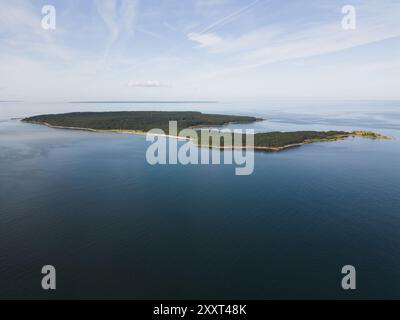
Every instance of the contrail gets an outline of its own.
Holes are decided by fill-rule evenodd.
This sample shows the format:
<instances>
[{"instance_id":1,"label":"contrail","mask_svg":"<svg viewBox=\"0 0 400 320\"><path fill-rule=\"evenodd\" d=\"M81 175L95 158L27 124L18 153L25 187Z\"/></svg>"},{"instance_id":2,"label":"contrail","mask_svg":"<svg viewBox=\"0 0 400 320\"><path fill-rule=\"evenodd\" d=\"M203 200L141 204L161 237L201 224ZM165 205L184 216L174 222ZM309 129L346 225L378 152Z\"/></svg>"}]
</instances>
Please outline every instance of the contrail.
<instances>
[{"instance_id":1,"label":"contrail","mask_svg":"<svg viewBox=\"0 0 400 320\"><path fill-rule=\"evenodd\" d=\"M199 33L202 34L206 33L215 28L219 26L222 26L228 23L237 18L256 5L260 0L256 0L246 6L219 20L205 28L204 30Z\"/></svg>"},{"instance_id":2,"label":"contrail","mask_svg":"<svg viewBox=\"0 0 400 320\"><path fill-rule=\"evenodd\" d=\"M260 2L260 0L256 0L241 8L225 17L218 20L207 27L202 31L198 34L204 34L211 30L216 28L217 27L221 26L233 21L235 19L242 15L251 9L258 3ZM162 53L159 54L155 57L157 58L169 53L173 52L183 46L182 45L181 43L180 45L170 48ZM152 62L148 61L145 61L147 62L137 63L136 65L132 66L134 68L138 66L138 65L143 66L148 64Z\"/></svg>"}]
</instances>

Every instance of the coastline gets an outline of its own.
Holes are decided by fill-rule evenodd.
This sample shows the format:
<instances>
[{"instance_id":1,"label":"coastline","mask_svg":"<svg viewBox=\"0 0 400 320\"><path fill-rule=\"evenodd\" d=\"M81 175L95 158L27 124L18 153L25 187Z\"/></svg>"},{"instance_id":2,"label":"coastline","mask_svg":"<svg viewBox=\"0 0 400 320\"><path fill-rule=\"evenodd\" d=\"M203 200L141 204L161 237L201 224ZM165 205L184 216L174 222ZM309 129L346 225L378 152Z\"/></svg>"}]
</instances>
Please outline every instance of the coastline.
<instances>
[{"instance_id":1,"label":"coastline","mask_svg":"<svg viewBox=\"0 0 400 320\"><path fill-rule=\"evenodd\" d=\"M154 134L142 131L136 130L119 130L115 129L111 130L102 130L87 128L74 127L60 126L55 126L48 123L32 122L25 122L28 123L38 125L44 125L50 128L57 129L71 130L82 131L86 131L96 133L112 133L142 135L146 135L164 137L175 138L179 140L191 140L191 139L183 137L170 135L162 134Z\"/></svg>"},{"instance_id":2,"label":"coastline","mask_svg":"<svg viewBox=\"0 0 400 320\"><path fill-rule=\"evenodd\" d=\"M96 133L105 133L128 134L147 136L153 136L171 138L184 141L191 141L196 147L223 150L227 149L234 150L243 150L248 149L258 151L268 151L277 152L313 143L322 142L331 142L343 140L352 137L367 138L377 140L377 139L386 140L390 140L390 138L386 136L367 131L355 131L329 139L325 139L307 140L303 142L276 147L248 146L227 146L229 147L208 145L195 144L191 138L164 134L155 134L137 130L119 130L115 129L111 130L100 130L88 128L57 126L44 122L24 121L23 119L19 121L39 125L44 125L50 128L57 129L71 130L84 131ZM190 127L193 129L208 128L203 126Z\"/></svg>"}]
</instances>

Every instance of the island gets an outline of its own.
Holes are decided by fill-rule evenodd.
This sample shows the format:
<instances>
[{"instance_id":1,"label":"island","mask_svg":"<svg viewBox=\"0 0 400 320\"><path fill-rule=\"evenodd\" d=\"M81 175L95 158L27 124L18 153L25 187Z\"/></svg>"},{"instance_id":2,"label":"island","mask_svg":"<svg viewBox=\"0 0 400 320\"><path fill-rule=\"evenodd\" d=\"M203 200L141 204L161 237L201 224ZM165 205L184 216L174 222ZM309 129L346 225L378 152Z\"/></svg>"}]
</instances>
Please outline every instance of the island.
<instances>
[{"instance_id":1,"label":"island","mask_svg":"<svg viewBox=\"0 0 400 320\"><path fill-rule=\"evenodd\" d=\"M201 147L214 147L222 149L233 148L246 148L246 134L224 133L214 129L229 124L246 124L264 120L255 117L217 114L207 114L199 112L141 111L125 111L123 112L80 112L61 114L52 114L35 116L22 119L23 122L45 125L54 128L80 130L99 132L146 134L151 130L156 128L164 131L166 135L193 140L193 143ZM257 150L278 151L315 142L342 140L351 137L357 137L375 139L389 139L389 137L369 131L355 131L351 132L341 131L297 131L293 132L270 132L253 134L254 142L247 145ZM178 132L184 129L196 129L198 133L198 139L178 135L169 131L169 121L176 121ZM239 137L236 135L241 135L239 145L232 142ZM207 134L207 139L201 138Z\"/></svg>"},{"instance_id":2,"label":"island","mask_svg":"<svg viewBox=\"0 0 400 320\"><path fill-rule=\"evenodd\" d=\"M169 129L169 121L177 121L179 131L187 128L206 127L216 127L225 125L231 123L251 123L262 119L254 118L256 117L207 114L199 112L139 111L127 111L123 112L80 112L63 114L45 115L36 116L23 119L23 121L31 123L43 124L52 127L70 129L75 129L95 131L112 131L145 133L155 128L161 129L168 133Z\"/></svg>"}]
</instances>

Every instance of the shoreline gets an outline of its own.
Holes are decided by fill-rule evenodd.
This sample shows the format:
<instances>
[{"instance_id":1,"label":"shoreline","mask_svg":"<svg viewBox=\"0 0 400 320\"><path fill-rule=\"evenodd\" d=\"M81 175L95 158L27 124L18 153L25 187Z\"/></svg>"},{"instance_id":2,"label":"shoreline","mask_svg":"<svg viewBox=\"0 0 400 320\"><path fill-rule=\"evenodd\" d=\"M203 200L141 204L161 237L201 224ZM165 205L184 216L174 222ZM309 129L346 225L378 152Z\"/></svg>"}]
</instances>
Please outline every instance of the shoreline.
<instances>
[{"instance_id":1,"label":"shoreline","mask_svg":"<svg viewBox=\"0 0 400 320\"><path fill-rule=\"evenodd\" d=\"M365 131L357 131L349 132L348 134L335 137L331 139L307 140L303 142L276 147L248 146L230 146L230 147L207 145L195 144L191 138L164 134L154 134L138 130L119 130L115 129L111 130L100 130L88 128L57 126L44 122L32 122L22 120L19 121L37 125L44 125L50 128L57 129L68 130L85 131L95 133L104 133L129 134L147 136L153 136L171 138L183 141L189 141L193 142L193 145L200 148L205 148L223 150L229 149L232 150L244 150L248 149L258 151L266 151L277 152L313 143L322 142L331 142L344 140L351 137L367 138L377 140L377 139L386 140L390 140L389 137L371 132ZM208 128L210 127L199 126L190 128L192 129Z\"/></svg>"},{"instance_id":2,"label":"shoreline","mask_svg":"<svg viewBox=\"0 0 400 320\"><path fill-rule=\"evenodd\" d=\"M100 130L88 128L73 127L59 126L55 126L48 123L30 122L25 122L28 123L38 125L44 125L50 128L57 129L68 130L85 131L95 133L106 133L125 134L129 134L147 136L147 135L160 137L173 138L178 140L189 141L193 142L193 139L188 138L184 137L162 134L153 134L142 131L128 130ZM275 152L308 144L313 143L313 141L308 141L310 142L306 142L295 144L286 145L281 147L256 147L258 146L248 147L251 149L262 151L275 151ZM196 144L192 143L197 147L202 148L207 148L223 150L227 149L236 150L243 150L247 147L234 146L230 147L218 147L210 145L206 145ZM198 126L192 128L196 128L205 128L200 126L199 126Z\"/></svg>"}]
</instances>

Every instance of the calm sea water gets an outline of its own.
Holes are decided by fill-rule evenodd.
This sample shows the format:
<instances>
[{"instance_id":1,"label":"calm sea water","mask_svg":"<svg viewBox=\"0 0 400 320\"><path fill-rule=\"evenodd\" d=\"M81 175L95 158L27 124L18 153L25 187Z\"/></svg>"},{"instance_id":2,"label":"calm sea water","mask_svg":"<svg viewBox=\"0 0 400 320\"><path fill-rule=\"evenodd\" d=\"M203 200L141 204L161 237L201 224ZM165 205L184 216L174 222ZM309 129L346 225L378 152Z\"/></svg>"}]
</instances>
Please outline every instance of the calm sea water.
<instances>
[{"instance_id":1,"label":"calm sea water","mask_svg":"<svg viewBox=\"0 0 400 320\"><path fill-rule=\"evenodd\" d=\"M99 104L93 105L5 103L0 104L0 185L0 298L71 298L192 299L368 298L400 298L400 102L292 101L269 101L256 103L224 103L201 105L171 105ZM141 136L102 134L54 129L22 123L8 118L51 112L87 110L199 110L237 114L252 114L263 117L266 121L247 126L259 131L286 130L368 129L392 136L391 142L359 139L309 145L277 153L256 153L255 172L250 176L234 176L234 166L149 166L144 155L149 143ZM57 268L57 289L54 293L41 290L41 267L47 263ZM341 289L341 267L350 264L357 268L357 291L348 292Z\"/></svg>"}]
</instances>

